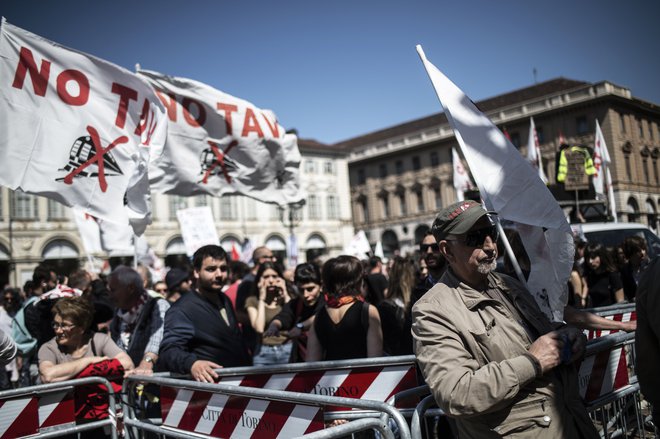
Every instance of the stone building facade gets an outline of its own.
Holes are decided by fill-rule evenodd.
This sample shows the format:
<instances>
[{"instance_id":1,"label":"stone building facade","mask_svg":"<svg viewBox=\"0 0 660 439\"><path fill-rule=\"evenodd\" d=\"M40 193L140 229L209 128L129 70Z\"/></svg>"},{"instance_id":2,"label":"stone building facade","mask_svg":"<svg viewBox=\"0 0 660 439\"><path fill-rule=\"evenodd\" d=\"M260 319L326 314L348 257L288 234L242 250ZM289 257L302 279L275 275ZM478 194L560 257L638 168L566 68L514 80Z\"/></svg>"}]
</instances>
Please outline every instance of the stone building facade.
<instances>
[{"instance_id":1,"label":"stone building facade","mask_svg":"<svg viewBox=\"0 0 660 439\"><path fill-rule=\"evenodd\" d=\"M477 106L499 127L508 134L513 144L525 155L530 124L530 116L534 118L549 186L567 212L575 205L574 194L568 193L556 181L556 167L560 143L593 147L596 118L600 123L612 161L611 168L618 220L643 222L657 232L658 206L660 202L660 185L658 162L660 142L660 106L632 96L630 90L609 82L589 83L559 78L478 102ZM386 257L396 253L412 253L430 225L438 209L456 200L450 150L458 145L444 114L440 113L351 139L334 146L349 150L349 169L355 231L365 230L371 243L382 242ZM595 199L594 194L585 193L578 205L588 219L597 219L605 210L603 202ZM590 218L590 207L597 211Z\"/></svg>"}]
</instances>

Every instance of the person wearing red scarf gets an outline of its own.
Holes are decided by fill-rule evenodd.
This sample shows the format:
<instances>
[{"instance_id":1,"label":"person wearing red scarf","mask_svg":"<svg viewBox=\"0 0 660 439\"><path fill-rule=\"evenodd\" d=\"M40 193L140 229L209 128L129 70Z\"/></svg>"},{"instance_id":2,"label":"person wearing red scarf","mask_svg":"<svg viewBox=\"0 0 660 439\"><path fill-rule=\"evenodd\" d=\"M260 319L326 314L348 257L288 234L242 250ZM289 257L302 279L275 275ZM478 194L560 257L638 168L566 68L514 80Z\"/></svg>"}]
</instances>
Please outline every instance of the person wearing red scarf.
<instances>
[{"instance_id":1,"label":"person wearing red scarf","mask_svg":"<svg viewBox=\"0 0 660 439\"><path fill-rule=\"evenodd\" d=\"M363 272L361 262L355 257L343 255L326 261L322 270L322 281L326 304L318 313L309 332L306 361L336 360L383 356L383 342L380 318L376 307L363 302L361 291L363 283Z\"/></svg>"}]
</instances>

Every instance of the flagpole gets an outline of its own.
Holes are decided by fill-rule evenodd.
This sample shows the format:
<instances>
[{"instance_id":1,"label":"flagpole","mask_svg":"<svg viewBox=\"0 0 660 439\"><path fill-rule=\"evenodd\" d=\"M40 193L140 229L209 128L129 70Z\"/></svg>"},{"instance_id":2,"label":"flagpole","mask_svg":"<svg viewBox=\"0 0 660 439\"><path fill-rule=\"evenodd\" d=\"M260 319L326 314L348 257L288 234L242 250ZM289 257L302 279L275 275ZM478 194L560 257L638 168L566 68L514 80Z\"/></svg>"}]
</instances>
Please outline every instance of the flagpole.
<instances>
[{"instance_id":1,"label":"flagpole","mask_svg":"<svg viewBox=\"0 0 660 439\"><path fill-rule=\"evenodd\" d=\"M137 240L138 238L136 234L134 232L133 237L134 255L133 268L137 270L138 261L138 257Z\"/></svg>"},{"instance_id":2,"label":"flagpole","mask_svg":"<svg viewBox=\"0 0 660 439\"><path fill-rule=\"evenodd\" d=\"M498 218L496 218L496 225L500 239L505 248L507 254L513 266L515 272L520 282L527 287L527 281L522 271L508 239Z\"/></svg>"},{"instance_id":3,"label":"flagpole","mask_svg":"<svg viewBox=\"0 0 660 439\"><path fill-rule=\"evenodd\" d=\"M8 223L9 231L8 229L9 239L9 267L11 273L15 275L15 271L13 253L13 224L14 202L14 191L10 189L7 190L9 201L9 219ZM18 284L17 281L18 279L14 278L14 284ZM3 21L4 23L4 16Z\"/></svg>"}]
</instances>

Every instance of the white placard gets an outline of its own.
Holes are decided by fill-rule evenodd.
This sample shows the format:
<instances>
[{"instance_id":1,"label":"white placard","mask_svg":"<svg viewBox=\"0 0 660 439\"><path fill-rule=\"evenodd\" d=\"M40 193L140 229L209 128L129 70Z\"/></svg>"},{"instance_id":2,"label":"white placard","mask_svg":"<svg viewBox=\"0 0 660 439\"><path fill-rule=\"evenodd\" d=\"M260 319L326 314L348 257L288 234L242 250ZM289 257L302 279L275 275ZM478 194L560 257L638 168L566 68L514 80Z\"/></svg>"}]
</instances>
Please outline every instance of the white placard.
<instances>
[{"instance_id":1,"label":"white placard","mask_svg":"<svg viewBox=\"0 0 660 439\"><path fill-rule=\"evenodd\" d=\"M191 257L197 249L204 245L211 244L220 245L219 239L215 225L212 212L209 206L198 207L182 209L177 211L177 215L186 249L187 256Z\"/></svg>"}]
</instances>

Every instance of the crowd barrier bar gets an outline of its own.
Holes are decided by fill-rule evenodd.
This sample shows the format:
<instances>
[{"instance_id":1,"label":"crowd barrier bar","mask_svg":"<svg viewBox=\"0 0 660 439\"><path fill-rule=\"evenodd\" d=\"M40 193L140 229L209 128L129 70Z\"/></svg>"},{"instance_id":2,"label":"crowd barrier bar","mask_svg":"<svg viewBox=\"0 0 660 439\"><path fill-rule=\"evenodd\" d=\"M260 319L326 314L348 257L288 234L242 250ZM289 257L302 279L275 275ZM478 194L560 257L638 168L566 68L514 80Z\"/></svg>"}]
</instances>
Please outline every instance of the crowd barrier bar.
<instances>
[{"instance_id":1,"label":"crowd barrier bar","mask_svg":"<svg viewBox=\"0 0 660 439\"><path fill-rule=\"evenodd\" d=\"M361 359L328 361L306 362L291 363L278 365L264 366L251 366L215 369L215 372L221 377L228 376L249 375L271 373L286 373L313 370L334 370L351 369L355 367L380 366L416 364L416 358L413 354L403 356L374 357ZM190 374L176 374L168 372L160 372L153 375L155 377L186 378L190 378Z\"/></svg>"},{"instance_id":2,"label":"crowd barrier bar","mask_svg":"<svg viewBox=\"0 0 660 439\"><path fill-rule=\"evenodd\" d=\"M125 402L124 425L143 428L156 433L172 436L173 430L144 422L135 418L132 408L134 404L134 396L133 387L138 384L151 384L204 392L271 401L278 401L296 404L305 404L318 407L327 406L340 406L361 409L385 414L395 422L399 430L399 438L404 439L411 439L410 431L403 415L395 408L384 402L333 396L322 395L247 387L224 384L201 383L193 381L169 378L158 376L136 376L126 377L124 384L124 390L128 396ZM389 428L384 422L368 423L385 433ZM192 433L197 437L210 437L205 435ZM329 431L340 426L327 429ZM184 436L174 435L180 438ZM188 437L192 434L187 432Z\"/></svg>"},{"instance_id":3,"label":"crowd barrier bar","mask_svg":"<svg viewBox=\"0 0 660 439\"><path fill-rule=\"evenodd\" d=\"M601 307L589 308L583 310L589 312L596 314L600 316L607 316L631 312L635 312L636 306L634 302L632 303L619 303L611 305Z\"/></svg>"},{"instance_id":4,"label":"crowd barrier bar","mask_svg":"<svg viewBox=\"0 0 660 439\"><path fill-rule=\"evenodd\" d=\"M362 431L375 429L380 432L381 436L385 439L394 439L396 437L389 427L379 418L365 418L352 421L345 424L321 430L301 436L295 439L303 438L308 439L325 439L344 438L349 435Z\"/></svg>"},{"instance_id":5,"label":"crowd barrier bar","mask_svg":"<svg viewBox=\"0 0 660 439\"><path fill-rule=\"evenodd\" d=\"M34 398L38 398L56 391L73 391L76 386L92 384L100 384L107 388L109 401L108 412L108 419L90 422L84 424L59 427L55 426L51 427L50 431L38 431L38 437L44 439L81 432L101 427L110 426L112 439L117 439L116 408L114 397L115 393L109 381L102 377L87 377L55 383L44 384L3 391L0 394L0 400L13 399L28 396ZM40 425L44 421L40 419L38 421Z\"/></svg>"}]
</instances>

